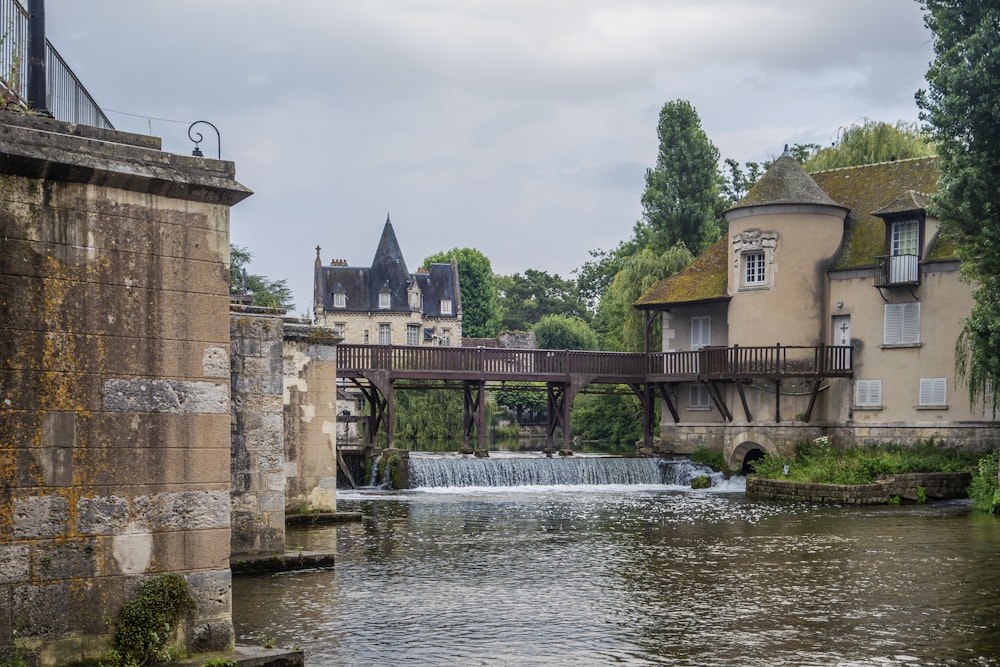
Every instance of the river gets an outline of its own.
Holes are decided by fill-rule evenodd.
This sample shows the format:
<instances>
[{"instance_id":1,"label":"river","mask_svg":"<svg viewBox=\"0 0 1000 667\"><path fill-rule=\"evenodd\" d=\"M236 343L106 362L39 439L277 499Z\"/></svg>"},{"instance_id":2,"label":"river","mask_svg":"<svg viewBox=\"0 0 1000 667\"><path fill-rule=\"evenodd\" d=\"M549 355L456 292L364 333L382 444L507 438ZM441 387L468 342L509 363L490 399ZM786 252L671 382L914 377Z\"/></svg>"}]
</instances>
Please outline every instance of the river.
<instances>
[{"instance_id":1,"label":"river","mask_svg":"<svg viewBox=\"0 0 1000 667\"><path fill-rule=\"evenodd\" d=\"M233 616L239 642L254 643L262 637L304 649L310 665L1000 665L1000 522L992 516L971 513L967 501L864 508L747 501L739 482L715 480L714 488L697 492L680 483L580 483L503 486L428 486L402 492L366 489L338 493L338 509L365 513L362 522L287 532L287 547L336 552L338 564L331 570L233 578Z\"/></svg>"}]
</instances>

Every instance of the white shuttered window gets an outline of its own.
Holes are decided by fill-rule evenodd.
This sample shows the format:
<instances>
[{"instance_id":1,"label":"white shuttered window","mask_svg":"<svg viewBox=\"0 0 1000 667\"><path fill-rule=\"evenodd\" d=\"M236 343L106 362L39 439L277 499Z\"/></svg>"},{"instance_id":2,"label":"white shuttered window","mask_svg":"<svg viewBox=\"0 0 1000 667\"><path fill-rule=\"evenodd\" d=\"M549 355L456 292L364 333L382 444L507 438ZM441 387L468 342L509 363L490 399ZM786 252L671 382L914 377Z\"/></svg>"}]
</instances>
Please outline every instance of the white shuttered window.
<instances>
[{"instance_id":1,"label":"white shuttered window","mask_svg":"<svg viewBox=\"0 0 1000 667\"><path fill-rule=\"evenodd\" d=\"M885 304L884 317L884 344L888 345L901 344L915 344L920 342L920 302Z\"/></svg>"},{"instance_id":2,"label":"white shuttered window","mask_svg":"<svg viewBox=\"0 0 1000 667\"><path fill-rule=\"evenodd\" d=\"M881 407L882 403L881 390L882 392L881 380L857 380L855 390L856 390L855 403L856 407Z\"/></svg>"},{"instance_id":3,"label":"white shuttered window","mask_svg":"<svg viewBox=\"0 0 1000 667\"><path fill-rule=\"evenodd\" d=\"M946 399L947 379L943 378L921 378L919 390L919 406L945 406L947 401Z\"/></svg>"}]
</instances>

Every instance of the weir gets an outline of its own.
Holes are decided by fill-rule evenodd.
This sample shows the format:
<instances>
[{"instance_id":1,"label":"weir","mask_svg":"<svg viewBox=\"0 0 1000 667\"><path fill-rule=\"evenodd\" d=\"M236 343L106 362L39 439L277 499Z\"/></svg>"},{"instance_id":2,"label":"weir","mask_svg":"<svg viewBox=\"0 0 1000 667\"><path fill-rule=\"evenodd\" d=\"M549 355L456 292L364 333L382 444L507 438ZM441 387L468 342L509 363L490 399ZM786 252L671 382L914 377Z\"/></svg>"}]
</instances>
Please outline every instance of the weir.
<instances>
[{"instance_id":1,"label":"weir","mask_svg":"<svg viewBox=\"0 0 1000 667\"><path fill-rule=\"evenodd\" d=\"M601 456L579 456L560 458L513 456L494 456L482 458L412 454L408 461L408 478L410 488L548 486L581 485L672 485L689 486L693 478L704 475L713 478L713 483L721 482L724 478L707 467L684 459L640 458Z\"/></svg>"}]
</instances>

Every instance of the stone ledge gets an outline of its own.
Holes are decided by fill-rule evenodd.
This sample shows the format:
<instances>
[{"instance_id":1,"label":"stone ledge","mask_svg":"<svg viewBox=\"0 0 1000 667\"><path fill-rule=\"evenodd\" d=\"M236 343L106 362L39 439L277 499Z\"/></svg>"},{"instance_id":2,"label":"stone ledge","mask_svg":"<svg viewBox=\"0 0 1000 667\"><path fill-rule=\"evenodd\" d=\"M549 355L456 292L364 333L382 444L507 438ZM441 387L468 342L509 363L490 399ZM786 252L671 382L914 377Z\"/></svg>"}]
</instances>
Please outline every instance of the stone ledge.
<instances>
[{"instance_id":1,"label":"stone ledge","mask_svg":"<svg viewBox=\"0 0 1000 667\"><path fill-rule=\"evenodd\" d=\"M245 556L233 555L230 562L231 571L235 575L285 572L309 569L323 569L332 567L336 564L334 554L321 552L285 552L285 553L266 556L249 555Z\"/></svg>"},{"instance_id":2,"label":"stone ledge","mask_svg":"<svg viewBox=\"0 0 1000 667\"><path fill-rule=\"evenodd\" d=\"M918 499L917 487L922 487L924 496L929 500L939 500L965 498L971 479L971 473L939 473L911 473L881 476L874 484L852 485L809 483L762 478L753 475L747 478L746 497L762 499L795 500L820 503L869 505L876 504L888 504L890 496L913 501Z\"/></svg>"},{"instance_id":3,"label":"stone ledge","mask_svg":"<svg viewBox=\"0 0 1000 667\"><path fill-rule=\"evenodd\" d=\"M154 667L170 665L170 667L201 667L213 659L219 658L232 660L239 667L304 667L304 651L278 648L272 649L246 645L236 645L233 651L229 652L208 654L170 663L160 663Z\"/></svg>"}]
</instances>

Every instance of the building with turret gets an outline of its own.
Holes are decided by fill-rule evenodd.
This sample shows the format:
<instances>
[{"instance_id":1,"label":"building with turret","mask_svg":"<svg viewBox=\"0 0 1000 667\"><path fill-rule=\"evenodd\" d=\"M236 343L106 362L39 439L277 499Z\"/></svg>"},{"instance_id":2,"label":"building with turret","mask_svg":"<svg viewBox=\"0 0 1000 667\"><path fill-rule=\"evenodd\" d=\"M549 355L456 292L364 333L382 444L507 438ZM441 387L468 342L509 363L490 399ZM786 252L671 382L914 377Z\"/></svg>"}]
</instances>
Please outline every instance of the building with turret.
<instances>
[{"instance_id":1,"label":"building with turret","mask_svg":"<svg viewBox=\"0 0 1000 667\"><path fill-rule=\"evenodd\" d=\"M330 328L348 344L462 346L462 311L457 262L454 258L448 263L433 264L409 273L391 222L388 216L372 262L369 267L349 266L346 260L336 259L324 266L318 246L314 272L314 315L316 324Z\"/></svg>"},{"instance_id":2,"label":"building with turret","mask_svg":"<svg viewBox=\"0 0 1000 667\"><path fill-rule=\"evenodd\" d=\"M725 213L729 233L683 271L652 286L635 304L650 317L661 316L662 351L681 351L715 347L773 347L781 354L795 355L796 347L848 346L853 367L851 377L817 380L791 377L772 381L732 378L720 383L707 378L671 384L669 394L676 419L665 409L660 434L666 451L689 451L700 444L723 449L731 467L823 435L848 444L913 443L930 440L980 448L994 448L998 441L993 419L982 406L970 405L968 394L955 377L955 348L963 321L972 308L972 287L961 280L954 248L938 235L938 222L927 210L929 196L936 188L938 170L936 158L916 158L808 174L786 151L739 203Z\"/></svg>"}]
</instances>

